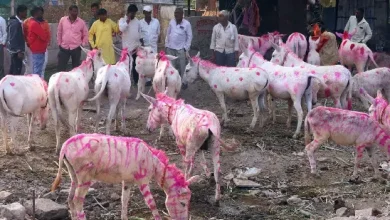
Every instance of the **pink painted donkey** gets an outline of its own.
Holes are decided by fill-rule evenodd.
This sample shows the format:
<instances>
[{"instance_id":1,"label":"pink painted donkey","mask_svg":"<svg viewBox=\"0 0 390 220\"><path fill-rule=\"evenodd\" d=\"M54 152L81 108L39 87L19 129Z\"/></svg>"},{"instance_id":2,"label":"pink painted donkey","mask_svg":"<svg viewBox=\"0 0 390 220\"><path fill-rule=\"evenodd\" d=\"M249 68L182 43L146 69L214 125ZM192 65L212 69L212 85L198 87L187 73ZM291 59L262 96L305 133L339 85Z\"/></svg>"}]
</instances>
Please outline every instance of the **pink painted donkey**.
<instances>
[{"instance_id":1,"label":"pink painted donkey","mask_svg":"<svg viewBox=\"0 0 390 220\"><path fill-rule=\"evenodd\" d=\"M138 92L136 98L137 101L140 97L142 92L143 93L144 93L146 81L147 78L153 78L155 73L155 64L156 60L155 59L155 55L156 55L151 47L139 47L137 50L136 66L135 68L139 75L138 88Z\"/></svg>"},{"instance_id":2,"label":"pink painted donkey","mask_svg":"<svg viewBox=\"0 0 390 220\"><path fill-rule=\"evenodd\" d=\"M272 47L271 42L273 40L277 40L285 35L280 33L276 31L274 32L265 34L259 37L254 37L242 35L238 35L239 47L240 53L244 52L248 47L250 43L252 45L254 49L264 56L268 50Z\"/></svg>"},{"instance_id":3,"label":"pink painted donkey","mask_svg":"<svg viewBox=\"0 0 390 220\"><path fill-rule=\"evenodd\" d=\"M87 99L89 92L89 83L93 78L99 68L105 65L99 50L93 50L87 52L86 60L79 66L68 72L61 72L53 74L50 78L48 87L49 99L49 103L54 121L56 137L56 146L57 154L60 149L60 129L59 120L61 120L63 124L68 125L70 129L70 133L73 135L77 133L80 120L83 102ZM62 106L68 111L69 122L68 124L62 115Z\"/></svg>"},{"instance_id":4,"label":"pink painted donkey","mask_svg":"<svg viewBox=\"0 0 390 220\"><path fill-rule=\"evenodd\" d=\"M198 75L207 82L217 97L223 110L223 118L222 122L225 127L228 121L229 121L225 101L225 96L237 100L250 100L251 102L254 114L250 127L253 130L260 115L260 127L263 127L263 118L260 114L260 109L265 109L264 101L266 96L266 91L269 85L268 74L262 68L248 68L226 67L221 67L200 58L199 52L195 57L189 59L189 63L186 68L186 71L183 77L183 82L190 84L194 82Z\"/></svg>"},{"instance_id":5,"label":"pink painted donkey","mask_svg":"<svg viewBox=\"0 0 390 220\"><path fill-rule=\"evenodd\" d=\"M333 140L336 144L343 145L355 145L357 152L353 174L353 178L357 178L359 163L362 157L364 149L366 149L370 158L375 172L376 178L379 174L377 163L372 151L373 150L372 145L379 145L386 153L388 156L390 149L390 133L379 124L375 119L371 118L368 114L364 113L320 106L309 112L305 121L305 139L306 149L310 164L312 174L317 174L316 163L314 153L319 147L329 139ZM314 140L312 142L310 136L311 132L314 136Z\"/></svg>"},{"instance_id":6,"label":"pink painted donkey","mask_svg":"<svg viewBox=\"0 0 390 220\"><path fill-rule=\"evenodd\" d=\"M373 62L376 67L378 67L373 57L373 53L370 48L368 48L366 44L353 42L350 40L352 36L356 33L356 29L353 33L344 32L344 34L338 33L336 33L337 36L341 38L343 40L339 48L339 55L341 64L347 66L351 71L353 66L355 66L359 74L359 72L363 72L365 71L368 64L369 59Z\"/></svg>"},{"instance_id":7,"label":"pink painted donkey","mask_svg":"<svg viewBox=\"0 0 390 220\"><path fill-rule=\"evenodd\" d=\"M303 34L297 32L293 32L288 38L286 42L286 45L296 54L297 54L299 58L303 60L305 57L308 45L305 37Z\"/></svg>"},{"instance_id":8,"label":"pink painted donkey","mask_svg":"<svg viewBox=\"0 0 390 220\"><path fill-rule=\"evenodd\" d=\"M271 96L279 99L288 100L288 110L287 127L291 127L291 118L292 106L296 109L298 116L298 121L296 130L292 138L297 138L301 131L303 119L303 112L301 102L304 95L309 112L312 107L312 93L313 79L317 79L320 83L324 82L310 71L303 68L297 67L296 68L279 66L264 59L263 56L251 48L249 48L240 56L239 60L238 67L262 68L267 72L269 81L268 91ZM273 122L276 121L275 111L273 111ZM274 106L270 108L274 110Z\"/></svg>"},{"instance_id":9,"label":"pink painted donkey","mask_svg":"<svg viewBox=\"0 0 390 220\"><path fill-rule=\"evenodd\" d=\"M171 62L173 60L177 59L177 57L169 55L166 55L164 51L162 51L155 56L155 74L153 80L153 87L155 94L161 93L165 93L169 96L176 99L181 89L182 84L182 80L178 70L175 69ZM164 124L161 125L159 140L163 137L166 129Z\"/></svg>"},{"instance_id":10,"label":"pink painted donkey","mask_svg":"<svg viewBox=\"0 0 390 220\"><path fill-rule=\"evenodd\" d=\"M67 140L62 146L59 158L59 167L57 175L51 189L53 191L58 187L61 181L63 162L65 162L72 182L68 198L69 207L72 219L77 220L85 220L86 216L83 209L84 200L92 181L96 180L108 183L122 183L122 205L121 220L127 220L128 208L128 203L130 196L130 189L131 184L137 184L144 198L145 202L152 212L154 219L158 220L162 219L159 213L149 187L149 183L154 179L157 183L164 191L167 197L165 203L166 207L171 218L176 220L188 220L191 192L188 187L190 183L195 181L200 177L196 176L186 180L180 170L174 165L169 164L169 161L164 152L153 148L140 139L128 137L118 137L95 134L78 134Z\"/></svg>"},{"instance_id":11,"label":"pink painted donkey","mask_svg":"<svg viewBox=\"0 0 390 220\"><path fill-rule=\"evenodd\" d=\"M390 107L389 103L384 97L382 93L382 89L378 89L376 98L374 98L370 95L367 92L364 88L360 88L359 91L363 99L366 99L371 105L369 108L369 113L370 117L371 117L387 128L390 129Z\"/></svg>"},{"instance_id":12,"label":"pink painted donkey","mask_svg":"<svg viewBox=\"0 0 390 220\"><path fill-rule=\"evenodd\" d=\"M186 168L185 175L187 180L192 172L195 154L200 149L205 150L210 149L214 166L214 174L216 185L215 199L217 203L220 198L220 184L219 180L220 166L220 150L221 144L224 150L233 150L237 147L236 143L229 145L225 144L220 137L221 128L217 116L212 112L195 108L190 105L185 104L183 100L176 100L164 94L158 93L156 99L142 94L145 99L151 103L149 110L149 115L147 123L147 129L150 131L154 131L162 123L169 123L176 138L176 142L184 161ZM202 166L206 172L207 176L210 176L207 166L206 160L204 156L204 151L202 151L203 155L203 162Z\"/></svg>"},{"instance_id":13,"label":"pink painted donkey","mask_svg":"<svg viewBox=\"0 0 390 220\"><path fill-rule=\"evenodd\" d=\"M126 109L126 102L130 95L131 82L130 77L131 70L133 61L132 54L128 52L127 48L123 48L120 59L115 65L108 65L103 67L98 70L95 82L95 87L94 89L96 94L94 98L88 99L88 101L92 101L96 100L96 106L97 108L95 126L95 132L97 132L100 121L100 100L103 93L105 90L108 94L108 99L110 107L108 115L106 121L106 134L109 135L110 133L111 121L115 116L115 122L117 130L119 122L117 124L118 113L117 106L121 104L121 122L122 132L126 131L125 130L125 123L124 112Z\"/></svg>"},{"instance_id":14,"label":"pink painted donkey","mask_svg":"<svg viewBox=\"0 0 390 220\"><path fill-rule=\"evenodd\" d=\"M384 97L388 100L390 100L390 69L385 67L381 68L378 68L364 72L358 73L353 76L353 96L359 99L363 103L364 107L368 109L370 105L367 98L362 94L360 89L362 88L372 97L374 97L377 91L380 90L384 91Z\"/></svg>"},{"instance_id":15,"label":"pink painted donkey","mask_svg":"<svg viewBox=\"0 0 390 220\"><path fill-rule=\"evenodd\" d=\"M36 74L28 74L30 75L20 76L6 75L0 82L0 111L2 132L6 154L13 154L7 141L7 120L11 119L11 124L10 128L12 141L14 145L16 136L14 128L17 121L16 117L20 117L27 114L28 124L28 146L31 150L32 146L31 134L33 121L35 117L39 121L41 129L45 129L47 124L49 107L48 104L47 83Z\"/></svg>"},{"instance_id":16,"label":"pink painted donkey","mask_svg":"<svg viewBox=\"0 0 390 220\"><path fill-rule=\"evenodd\" d=\"M298 67L303 68L308 70L317 76L323 79L326 85L324 86L318 86L318 82L316 86L313 86L313 104L315 105L317 102L317 98L324 98L331 97L333 100L336 108L345 108L352 109L352 78L351 74L349 70L343 66L339 65L331 66L318 66L309 64L305 62L294 54L287 46L280 41L279 45L273 44L274 50L271 61L276 64L288 67Z\"/></svg>"}]
</instances>

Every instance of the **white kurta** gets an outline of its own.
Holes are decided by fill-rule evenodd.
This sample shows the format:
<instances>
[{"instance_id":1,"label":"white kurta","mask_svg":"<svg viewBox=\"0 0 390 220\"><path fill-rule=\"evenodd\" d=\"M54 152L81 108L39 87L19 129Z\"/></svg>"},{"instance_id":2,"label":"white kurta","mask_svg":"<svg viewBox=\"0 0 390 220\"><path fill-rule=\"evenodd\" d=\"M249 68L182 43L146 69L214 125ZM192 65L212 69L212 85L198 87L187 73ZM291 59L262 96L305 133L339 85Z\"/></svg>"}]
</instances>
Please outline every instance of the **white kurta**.
<instances>
[{"instance_id":1,"label":"white kurta","mask_svg":"<svg viewBox=\"0 0 390 220\"><path fill-rule=\"evenodd\" d=\"M153 51L156 53L157 53L158 47L158 40L160 32L160 24L158 20L154 18L153 17L149 24L143 18L140 22L141 30L141 38L142 38L144 42L144 46L147 46L152 47Z\"/></svg>"}]
</instances>

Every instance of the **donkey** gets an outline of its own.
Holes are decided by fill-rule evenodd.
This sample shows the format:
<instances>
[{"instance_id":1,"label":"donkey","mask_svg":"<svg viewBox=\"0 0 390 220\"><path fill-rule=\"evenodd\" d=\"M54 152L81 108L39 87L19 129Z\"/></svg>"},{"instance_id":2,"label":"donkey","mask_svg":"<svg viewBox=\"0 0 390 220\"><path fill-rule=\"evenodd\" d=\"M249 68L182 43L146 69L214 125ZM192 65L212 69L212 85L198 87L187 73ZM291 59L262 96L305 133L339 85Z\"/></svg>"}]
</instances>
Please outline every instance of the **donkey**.
<instances>
[{"instance_id":1,"label":"donkey","mask_svg":"<svg viewBox=\"0 0 390 220\"><path fill-rule=\"evenodd\" d=\"M234 150L238 146L236 143L229 145L225 144L220 137L221 128L217 116L212 112L195 108L190 105L185 104L183 100L176 100L170 97L165 94L159 93L156 99L143 94L141 95L151 104L149 108L149 115L147 123L147 129L150 131L154 131L162 123L169 123L176 138L176 142L184 161L186 169L185 174L187 180L192 172L195 154L199 149L206 150L210 147L214 168L214 175L216 183L215 200L217 204L220 198L220 184L219 180L220 166L220 148L222 144L223 149L230 151ZM205 171L207 176L210 176L207 166L203 150L203 162L202 166Z\"/></svg>"},{"instance_id":2,"label":"donkey","mask_svg":"<svg viewBox=\"0 0 390 220\"><path fill-rule=\"evenodd\" d=\"M82 108L84 102L87 98L89 93L89 83L94 77L99 68L105 65L100 50L94 50L90 51L83 49L87 53L87 57L85 61L83 61L81 65L68 72L61 72L53 74L50 78L48 87L49 99L49 103L54 121L56 137L56 149L58 154L60 147L60 132L59 119L70 128L70 133L74 135L77 133L79 125ZM62 106L68 111L69 123L66 122L62 115Z\"/></svg>"},{"instance_id":3,"label":"donkey","mask_svg":"<svg viewBox=\"0 0 390 220\"><path fill-rule=\"evenodd\" d=\"M95 81L95 96L87 101L92 101L96 100L97 111L96 116L95 132L97 132L98 127L100 120L100 100L102 93L106 90L108 94L108 97L110 108L106 121L106 134L109 135L110 133L111 121L116 114L115 121L116 129L118 129L118 122L117 124L118 112L117 107L120 103L122 105L121 112L121 122L122 132L126 131L125 130L125 123L124 112L126 108L126 102L128 97L130 97L130 93L131 83L130 76L132 65L133 60L131 55L125 47L121 53L120 59L116 65L108 65L103 67L99 69L97 73L97 77Z\"/></svg>"},{"instance_id":4,"label":"donkey","mask_svg":"<svg viewBox=\"0 0 390 220\"><path fill-rule=\"evenodd\" d=\"M138 88L138 92L136 98L137 101L140 97L142 92L143 93L144 93L146 81L147 78L153 78L155 73L155 55L156 55L151 47L139 47L137 51L137 57L135 61L136 63L136 71L137 71L139 75Z\"/></svg>"},{"instance_id":5,"label":"donkey","mask_svg":"<svg viewBox=\"0 0 390 220\"><path fill-rule=\"evenodd\" d=\"M229 121L225 101L225 96L237 100L245 100L249 99L251 102L254 115L250 125L250 129L254 128L260 115L260 127L263 127L263 118L260 114L260 109L265 109L264 101L269 84L268 75L265 70L258 68L221 67L200 58L200 52L193 58L188 58L190 62L186 67L186 70L182 80L189 85L194 82L198 75L209 84L211 88L217 96L218 99L223 110L223 118L222 123L225 127L228 121Z\"/></svg>"},{"instance_id":6,"label":"donkey","mask_svg":"<svg viewBox=\"0 0 390 220\"><path fill-rule=\"evenodd\" d=\"M92 180L96 180L108 183L122 183L122 205L121 220L127 220L128 208L128 204L132 183L138 185L147 206L151 209L154 219L162 220L150 190L149 184L153 178L164 191L167 197L165 203L166 207L171 218L181 220L188 220L191 192L188 186L199 179L199 175L186 180L180 170L174 165L169 164L169 161L164 152L153 148L143 141L137 138L125 137L118 137L95 134L78 134L67 140L62 146L59 158L59 166L57 175L51 189L53 192L58 187L61 181L63 163L65 162L72 182L68 198L68 202L72 219L85 220L86 218L83 208L84 201Z\"/></svg>"},{"instance_id":7,"label":"donkey","mask_svg":"<svg viewBox=\"0 0 390 220\"><path fill-rule=\"evenodd\" d=\"M305 57L308 45L305 37L303 34L297 32L293 32L288 38L286 42L286 44L294 53L298 55L299 58L303 60Z\"/></svg>"},{"instance_id":8,"label":"donkey","mask_svg":"<svg viewBox=\"0 0 390 220\"><path fill-rule=\"evenodd\" d=\"M28 74L30 75L20 76L6 75L0 82L0 106L1 122L4 144L6 150L6 154L13 154L7 140L7 127L6 122L10 115L11 116L21 117L23 115L27 114L28 124L28 147L33 150L32 145L31 135L34 118L38 119L41 129L45 129L47 124L49 107L48 104L47 83L36 74ZM16 121L16 117L11 117L11 124L10 128L12 141L15 145L15 131L14 129Z\"/></svg>"}]
</instances>

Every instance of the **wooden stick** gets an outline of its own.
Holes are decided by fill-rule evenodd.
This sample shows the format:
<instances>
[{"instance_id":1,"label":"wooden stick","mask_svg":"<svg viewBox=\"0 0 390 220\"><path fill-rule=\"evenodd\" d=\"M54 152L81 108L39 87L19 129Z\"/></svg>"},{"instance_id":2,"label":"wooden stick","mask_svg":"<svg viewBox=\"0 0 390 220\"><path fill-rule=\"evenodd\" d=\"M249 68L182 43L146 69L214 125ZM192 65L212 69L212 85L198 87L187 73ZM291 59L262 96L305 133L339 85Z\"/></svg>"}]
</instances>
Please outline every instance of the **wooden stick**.
<instances>
[{"instance_id":1,"label":"wooden stick","mask_svg":"<svg viewBox=\"0 0 390 220\"><path fill-rule=\"evenodd\" d=\"M93 198L96 202L102 209L107 210L105 207L103 207L101 203L93 196L92 195Z\"/></svg>"},{"instance_id":2,"label":"wooden stick","mask_svg":"<svg viewBox=\"0 0 390 220\"><path fill-rule=\"evenodd\" d=\"M69 173L63 168L62 167L62 171L66 173L67 174ZM58 166L59 168L59 166L58 162L54 161L53 162Z\"/></svg>"}]
</instances>

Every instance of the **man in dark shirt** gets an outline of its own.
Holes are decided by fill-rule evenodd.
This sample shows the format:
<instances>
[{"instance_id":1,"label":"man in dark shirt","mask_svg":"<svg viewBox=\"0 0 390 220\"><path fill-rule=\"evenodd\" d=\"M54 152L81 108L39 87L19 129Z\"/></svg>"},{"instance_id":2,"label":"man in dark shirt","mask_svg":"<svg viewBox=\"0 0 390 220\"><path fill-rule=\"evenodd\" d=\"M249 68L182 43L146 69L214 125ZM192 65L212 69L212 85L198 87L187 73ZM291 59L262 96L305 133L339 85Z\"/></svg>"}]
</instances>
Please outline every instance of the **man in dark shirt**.
<instances>
[{"instance_id":1,"label":"man in dark shirt","mask_svg":"<svg viewBox=\"0 0 390 220\"><path fill-rule=\"evenodd\" d=\"M11 16L9 20L9 24L7 28L8 34L7 45L7 49L10 54L11 58L11 65L10 69L9 74L14 75L21 75L22 73L23 62L25 49L25 40L23 32L23 21L27 16L27 7L24 5L18 5L15 16Z\"/></svg>"}]
</instances>

